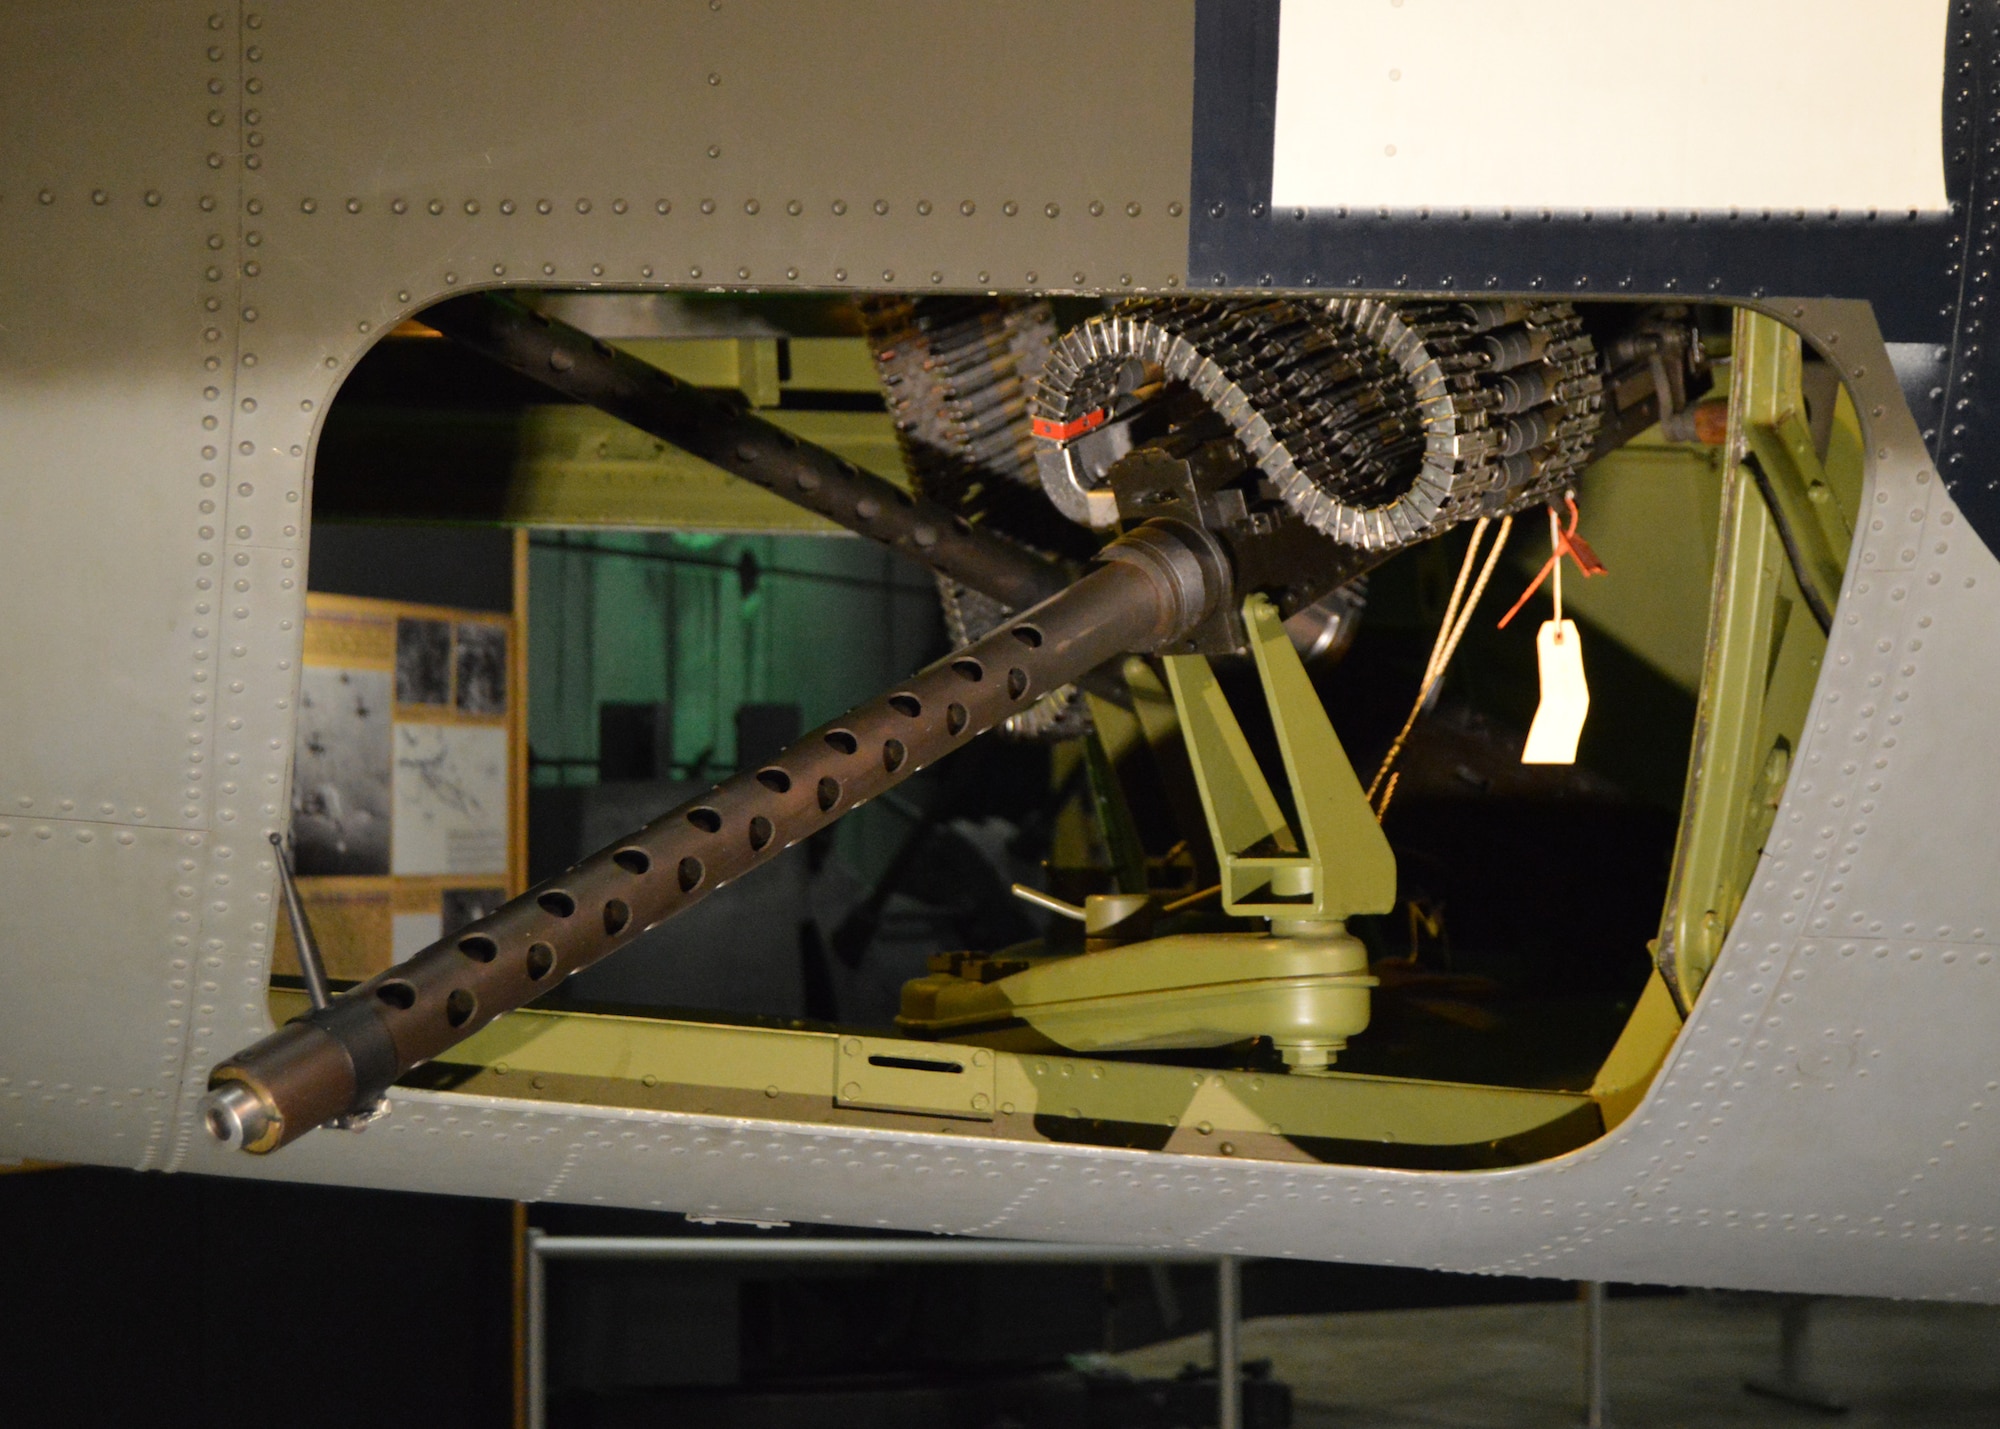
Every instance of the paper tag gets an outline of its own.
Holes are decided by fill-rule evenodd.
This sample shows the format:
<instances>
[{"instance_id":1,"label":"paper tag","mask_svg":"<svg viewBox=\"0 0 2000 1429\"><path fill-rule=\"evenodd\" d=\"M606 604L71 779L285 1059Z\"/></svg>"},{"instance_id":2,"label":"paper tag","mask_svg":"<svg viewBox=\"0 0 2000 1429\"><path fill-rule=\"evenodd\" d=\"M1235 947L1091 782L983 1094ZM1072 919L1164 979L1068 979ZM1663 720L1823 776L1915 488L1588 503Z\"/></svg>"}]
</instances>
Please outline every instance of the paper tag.
<instances>
[{"instance_id":1,"label":"paper tag","mask_svg":"<svg viewBox=\"0 0 2000 1429\"><path fill-rule=\"evenodd\" d=\"M1537 636L1541 696L1522 756L1523 764L1572 764L1590 701L1582 663L1580 640L1574 621L1544 621Z\"/></svg>"}]
</instances>

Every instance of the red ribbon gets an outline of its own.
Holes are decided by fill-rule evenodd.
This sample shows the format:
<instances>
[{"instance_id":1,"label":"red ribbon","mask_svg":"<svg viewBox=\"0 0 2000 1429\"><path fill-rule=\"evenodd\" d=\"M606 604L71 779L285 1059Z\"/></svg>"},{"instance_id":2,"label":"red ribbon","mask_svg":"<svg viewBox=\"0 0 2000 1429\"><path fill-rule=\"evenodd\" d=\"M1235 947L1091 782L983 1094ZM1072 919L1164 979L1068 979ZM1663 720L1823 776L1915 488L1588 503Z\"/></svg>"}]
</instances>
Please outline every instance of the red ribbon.
<instances>
[{"instance_id":1,"label":"red ribbon","mask_svg":"<svg viewBox=\"0 0 2000 1429\"><path fill-rule=\"evenodd\" d=\"M1104 424L1108 416L1103 408L1097 408L1067 423L1040 417L1033 418L1031 431L1035 437L1063 442L1067 442Z\"/></svg>"},{"instance_id":2,"label":"red ribbon","mask_svg":"<svg viewBox=\"0 0 2000 1429\"><path fill-rule=\"evenodd\" d=\"M1577 535L1578 511L1573 494L1566 494L1564 498L1569 514L1567 531L1558 531L1555 550L1514 604L1498 622L1498 628L1505 628L1547 578L1564 555L1569 555L1584 578L1589 578L1606 573L1606 568L1585 540Z\"/></svg>"}]
</instances>

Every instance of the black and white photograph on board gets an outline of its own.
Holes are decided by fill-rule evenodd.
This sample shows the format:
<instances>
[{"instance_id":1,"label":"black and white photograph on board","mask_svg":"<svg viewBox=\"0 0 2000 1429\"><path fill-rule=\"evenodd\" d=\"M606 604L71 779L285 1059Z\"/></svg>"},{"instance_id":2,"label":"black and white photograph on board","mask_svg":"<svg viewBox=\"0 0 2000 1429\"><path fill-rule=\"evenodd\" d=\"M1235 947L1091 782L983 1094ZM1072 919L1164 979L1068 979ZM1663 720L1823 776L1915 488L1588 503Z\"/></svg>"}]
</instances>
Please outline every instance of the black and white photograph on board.
<instances>
[{"instance_id":1,"label":"black and white photograph on board","mask_svg":"<svg viewBox=\"0 0 2000 1429\"><path fill-rule=\"evenodd\" d=\"M456 706L460 714L476 716L503 716L507 709L508 634L505 626L484 622L459 622L455 628Z\"/></svg>"},{"instance_id":2,"label":"black and white photograph on board","mask_svg":"<svg viewBox=\"0 0 2000 1429\"><path fill-rule=\"evenodd\" d=\"M452 626L450 621L406 618L396 620L396 701L405 705L449 705L451 701L452 651Z\"/></svg>"},{"instance_id":3,"label":"black and white photograph on board","mask_svg":"<svg viewBox=\"0 0 2000 1429\"><path fill-rule=\"evenodd\" d=\"M388 671L309 666L302 671L293 788L292 836L296 871L300 875L381 875L390 872L391 822L391 691Z\"/></svg>"}]
</instances>

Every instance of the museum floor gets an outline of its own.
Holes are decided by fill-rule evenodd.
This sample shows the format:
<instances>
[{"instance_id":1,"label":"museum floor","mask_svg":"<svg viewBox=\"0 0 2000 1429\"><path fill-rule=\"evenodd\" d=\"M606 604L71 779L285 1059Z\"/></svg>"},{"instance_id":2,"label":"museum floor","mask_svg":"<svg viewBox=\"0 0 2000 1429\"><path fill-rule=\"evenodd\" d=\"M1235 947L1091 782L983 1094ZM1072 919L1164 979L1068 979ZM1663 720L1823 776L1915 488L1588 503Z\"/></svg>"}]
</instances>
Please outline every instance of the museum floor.
<instances>
[{"instance_id":1,"label":"museum floor","mask_svg":"<svg viewBox=\"0 0 2000 1429\"><path fill-rule=\"evenodd\" d=\"M1731 1429L1735 1426L1837 1426L1841 1429L1986 1429L2000 1422L2000 1308L1847 1300L1815 1301L1809 1335L1808 1374L1851 1407L1837 1416L1745 1392L1744 1379L1776 1373L1779 1335L1777 1306L1771 1299L1697 1294L1684 1297L1614 1299L1606 1306L1611 1424L1618 1429ZM1243 1327L1244 1359L1270 1358L1275 1376L1293 1386L1296 1429L1540 1429L1581 1423L1582 1313L1578 1305L1556 1303L1253 1319ZM1204 1334L1117 1356L1115 1363L1138 1374L1172 1374L1185 1362L1208 1363L1209 1341Z\"/></svg>"}]
</instances>

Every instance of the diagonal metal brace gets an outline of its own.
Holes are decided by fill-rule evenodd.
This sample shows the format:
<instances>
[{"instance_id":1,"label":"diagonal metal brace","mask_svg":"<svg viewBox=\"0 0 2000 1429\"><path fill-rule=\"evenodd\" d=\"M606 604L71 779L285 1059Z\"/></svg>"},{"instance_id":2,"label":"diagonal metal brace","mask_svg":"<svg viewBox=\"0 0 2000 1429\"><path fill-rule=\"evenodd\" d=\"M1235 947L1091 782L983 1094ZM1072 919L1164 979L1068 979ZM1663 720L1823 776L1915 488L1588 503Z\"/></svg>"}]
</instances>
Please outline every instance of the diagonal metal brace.
<instances>
[{"instance_id":1,"label":"diagonal metal brace","mask_svg":"<svg viewBox=\"0 0 2000 1429\"><path fill-rule=\"evenodd\" d=\"M537 312L504 295L488 293L456 298L427 311L421 320L452 340L579 402L592 406L998 601L1011 610L1024 610L1065 589L1071 578L1062 567L975 525L937 502L918 496L752 414L725 398L692 386L572 326Z\"/></svg>"},{"instance_id":2,"label":"diagonal metal brace","mask_svg":"<svg viewBox=\"0 0 2000 1429\"><path fill-rule=\"evenodd\" d=\"M1269 786L1205 656L1171 656L1163 661L1221 868L1223 908L1232 915L1294 920L1338 920L1354 914L1387 912L1395 904L1395 860L1326 713L1270 600L1252 594L1241 607L1246 633L1275 728L1296 815L1296 828Z\"/></svg>"}]
</instances>

